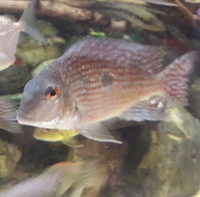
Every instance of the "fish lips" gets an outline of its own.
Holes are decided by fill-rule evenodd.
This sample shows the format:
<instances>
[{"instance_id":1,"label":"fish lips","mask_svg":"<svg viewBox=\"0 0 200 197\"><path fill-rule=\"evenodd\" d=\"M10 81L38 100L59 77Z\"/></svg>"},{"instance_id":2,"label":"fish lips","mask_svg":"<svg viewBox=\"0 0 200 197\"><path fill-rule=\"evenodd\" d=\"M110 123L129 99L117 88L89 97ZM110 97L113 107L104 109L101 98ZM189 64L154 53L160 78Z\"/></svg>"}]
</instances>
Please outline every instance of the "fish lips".
<instances>
[{"instance_id":1,"label":"fish lips","mask_svg":"<svg viewBox=\"0 0 200 197\"><path fill-rule=\"evenodd\" d=\"M32 124L37 123L37 121L36 121L32 118L28 116L19 115L18 114L16 118L19 124L28 125L34 125Z\"/></svg>"},{"instance_id":2,"label":"fish lips","mask_svg":"<svg viewBox=\"0 0 200 197\"><path fill-rule=\"evenodd\" d=\"M38 120L36 120L29 116L26 116L18 114L17 119L18 123L20 124L32 126L43 128L48 128L46 129L50 128L48 129L56 128L56 126L59 122L59 118L58 117L50 121L46 122L42 122Z\"/></svg>"}]
</instances>

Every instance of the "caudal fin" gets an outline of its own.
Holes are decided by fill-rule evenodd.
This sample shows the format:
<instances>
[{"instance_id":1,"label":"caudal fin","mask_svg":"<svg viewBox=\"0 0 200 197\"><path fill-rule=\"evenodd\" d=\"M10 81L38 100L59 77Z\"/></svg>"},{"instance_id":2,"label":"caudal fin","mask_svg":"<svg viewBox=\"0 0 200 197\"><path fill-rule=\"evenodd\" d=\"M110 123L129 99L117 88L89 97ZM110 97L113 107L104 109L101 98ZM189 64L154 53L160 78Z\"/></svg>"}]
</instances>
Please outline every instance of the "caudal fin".
<instances>
[{"instance_id":1,"label":"caudal fin","mask_svg":"<svg viewBox=\"0 0 200 197\"><path fill-rule=\"evenodd\" d=\"M174 104L178 104L184 106L188 104L188 98L187 100L188 92L188 77L191 72L192 72L194 63L196 61L199 59L200 53L196 51L192 51L192 52L187 53L180 57L176 59L166 68L161 72L159 76L162 80L164 85L164 88L167 99L171 101L173 105Z\"/></svg>"},{"instance_id":2,"label":"caudal fin","mask_svg":"<svg viewBox=\"0 0 200 197\"><path fill-rule=\"evenodd\" d=\"M22 133L22 126L17 122L16 118L17 114L16 113L17 107L15 103L9 100L0 100L0 128L1 128L13 133Z\"/></svg>"}]
</instances>

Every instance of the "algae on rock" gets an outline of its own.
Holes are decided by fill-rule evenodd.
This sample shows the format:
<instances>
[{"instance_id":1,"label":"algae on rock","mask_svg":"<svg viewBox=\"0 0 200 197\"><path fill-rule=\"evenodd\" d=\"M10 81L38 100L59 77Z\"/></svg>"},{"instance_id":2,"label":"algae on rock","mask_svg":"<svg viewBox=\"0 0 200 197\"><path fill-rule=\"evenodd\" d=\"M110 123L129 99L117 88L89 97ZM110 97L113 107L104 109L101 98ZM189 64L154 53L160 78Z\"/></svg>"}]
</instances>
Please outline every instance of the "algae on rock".
<instances>
[{"instance_id":1,"label":"algae on rock","mask_svg":"<svg viewBox=\"0 0 200 197\"><path fill-rule=\"evenodd\" d=\"M5 177L9 175L14 171L17 164L21 156L21 152L18 148L17 146L2 140L0 140L0 177Z\"/></svg>"}]
</instances>

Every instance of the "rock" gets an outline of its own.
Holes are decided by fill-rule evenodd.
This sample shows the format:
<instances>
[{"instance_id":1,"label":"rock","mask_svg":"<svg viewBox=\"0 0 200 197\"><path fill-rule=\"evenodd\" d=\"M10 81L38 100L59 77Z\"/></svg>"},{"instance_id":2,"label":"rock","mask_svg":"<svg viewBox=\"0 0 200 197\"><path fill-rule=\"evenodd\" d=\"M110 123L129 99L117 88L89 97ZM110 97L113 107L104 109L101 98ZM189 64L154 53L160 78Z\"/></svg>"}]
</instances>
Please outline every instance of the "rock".
<instances>
[{"instance_id":1,"label":"rock","mask_svg":"<svg viewBox=\"0 0 200 197\"><path fill-rule=\"evenodd\" d=\"M29 70L26 66L20 66L22 67L16 66L11 66L5 70L1 71L0 74L0 82L1 86L0 91L0 95L9 94L19 93L23 91L23 88L26 83L32 78L32 76Z\"/></svg>"},{"instance_id":2,"label":"rock","mask_svg":"<svg viewBox=\"0 0 200 197\"><path fill-rule=\"evenodd\" d=\"M42 34L47 35L54 35L58 34L58 30L54 27L52 23L46 20L38 20L37 23L39 29Z\"/></svg>"},{"instance_id":3,"label":"rock","mask_svg":"<svg viewBox=\"0 0 200 197\"><path fill-rule=\"evenodd\" d=\"M105 189L100 196L103 197L160 197L189 197L195 194L199 190L200 180L200 131L199 133L200 124L199 120L195 118L186 110L180 107L181 108L172 108L167 110L167 114L165 120L162 122L147 122L137 126L129 127L129 133L127 130L126 137L128 144L129 152L123 161L123 165L113 174L111 174ZM138 131L138 136L133 134Z\"/></svg>"},{"instance_id":4,"label":"rock","mask_svg":"<svg viewBox=\"0 0 200 197\"><path fill-rule=\"evenodd\" d=\"M171 197L192 196L198 191L200 183L200 134L199 130L200 126L200 122L184 109L182 108L173 108L168 110L168 114L165 121L158 124L154 129L147 127L145 128L145 132L151 132L154 136L150 147L148 153L144 157L136 170L136 174L140 174L142 178L142 183L145 193L144 197L157 197L166 196Z\"/></svg>"},{"instance_id":5,"label":"rock","mask_svg":"<svg viewBox=\"0 0 200 197\"><path fill-rule=\"evenodd\" d=\"M191 86L190 85L189 92L189 100L190 106L189 104L189 109L200 121L200 78L196 78Z\"/></svg>"},{"instance_id":6,"label":"rock","mask_svg":"<svg viewBox=\"0 0 200 197\"><path fill-rule=\"evenodd\" d=\"M52 36L54 37L47 38L47 44L45 44L45 45L34 40L30 38L25 39L18 45L17 52L16 54L22 58L26 63L30 65L31 69L44 61L57 58L61 56L63 52L63 49L65 42L62 38L56 36Z\"/></svg>"},{"instance_id":7,"label":"rock","mask_svg":"<svg viewBox=\"0 0 200 197\"><path fill-rule=\"evenodd\" d=\"M10 144L8 142L1 140L0 141L0 177L5 177L9 175L14 171L17 164L21 156L21 152L16 145Z\"/></svg>"}]
</instances>

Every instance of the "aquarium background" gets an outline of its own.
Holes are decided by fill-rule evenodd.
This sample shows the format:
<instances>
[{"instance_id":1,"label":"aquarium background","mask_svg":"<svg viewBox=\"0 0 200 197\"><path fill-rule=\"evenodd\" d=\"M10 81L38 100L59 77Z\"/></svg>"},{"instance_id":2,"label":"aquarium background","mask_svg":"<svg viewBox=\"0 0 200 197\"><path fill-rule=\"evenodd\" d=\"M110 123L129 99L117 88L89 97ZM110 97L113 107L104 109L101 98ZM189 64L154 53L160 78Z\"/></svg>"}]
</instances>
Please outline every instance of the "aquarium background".
<instances>
[{"instance_id":1,"label":"aquarium background","mask_svg":"<svg viewBox=\"0 0 200 197\"><path fill-rule=\"evenodd\" d=\"M124 144L118 144L91 140L80 135L69 134L68 141L64 141L58 137L59 131L54 132L54 142L46 139L38 140L33 136L37 129L30 126L23 126L23 133L13 133L0 129L0 196L11 196L8 192L14 191L12 197L24 196L47 197L159 197L198 197L200 186L200 76L199 62L197 61L189 78L189 86L188 93L189 105L185 107L177 106L168 109L164 121L127 122L123 121L116 122L110 131L116 138L121 140ZM17 48L16 55L17 61L8 68L0 72L0 99L11 99L19 105L24 86L29 80L35 76L51 62L61 56L70 45L83 38L92 37L117 38L145 45L165 46L168 54L166 61L166 65L181 55L192 50L200 50L200 1L196 0L168 0L159 1L111 0L106 1L90 0L61 0L47 1L39 0L36 8L38 28L47 40L46 44L37 41L22 31ZM17 22L29 1L4 1L0 0L0 13L8 15ZM53 166L62 162L61 167ZM65 161L66 167L62 166Z\"/></svg>"}]
</instances>

